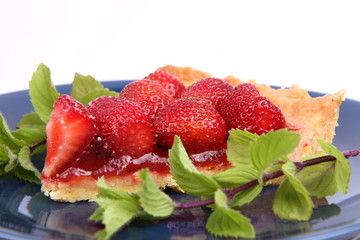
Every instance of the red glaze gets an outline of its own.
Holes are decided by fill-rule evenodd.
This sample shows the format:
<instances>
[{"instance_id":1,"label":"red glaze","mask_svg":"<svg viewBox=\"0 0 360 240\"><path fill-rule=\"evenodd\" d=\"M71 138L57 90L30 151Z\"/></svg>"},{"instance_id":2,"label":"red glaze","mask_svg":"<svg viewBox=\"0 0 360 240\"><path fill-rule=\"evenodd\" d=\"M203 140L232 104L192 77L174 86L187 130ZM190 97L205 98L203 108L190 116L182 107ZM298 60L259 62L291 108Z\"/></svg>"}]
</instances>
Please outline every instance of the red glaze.
<instances>
[{"instance_id":1,"label":"red glaze","mask_svg":"<svg viewBox=\"0 0 360 240\"><path fill-rule=\"evenodd\" d=\"M67 182L79 180L79 178L92 177L96 179L102 176L108 178L116 176L130 176L143 168L148 168L150 171L159 175L164 175L169 174L169 165L167 161L167 150L163 149L157 149L156 151L149 153L137 158L133 158L127 155L116 158L107 153L101 151L91 146L74 165L62 168L64 171L58 175L58 179L63 182ZM190 155L190 158L195 166L200 169L209 171L217 169L225 169L230 167L230 163L226 160L226 149L223 149L215 151L208 151L201 153Z\"/></svg>"}]
</instances>

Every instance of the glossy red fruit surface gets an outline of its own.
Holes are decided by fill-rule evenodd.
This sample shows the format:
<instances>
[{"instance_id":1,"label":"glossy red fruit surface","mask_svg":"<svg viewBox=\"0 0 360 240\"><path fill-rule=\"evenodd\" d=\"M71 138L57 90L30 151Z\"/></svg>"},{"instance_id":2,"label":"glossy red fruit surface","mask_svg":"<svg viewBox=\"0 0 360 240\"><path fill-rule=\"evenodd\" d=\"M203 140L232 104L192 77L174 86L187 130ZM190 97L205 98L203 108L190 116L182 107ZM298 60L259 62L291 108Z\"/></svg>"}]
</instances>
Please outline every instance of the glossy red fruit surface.
<instances>
[{"instance_id":1,"label":"glossy red fruit surface","mask_svg":"<svg viewBox=\"0 0 360 240\"><path fill-rule=\"evenodd\" d=\"M183 97L194 98L199 98L205 100L209 100L212 104L213 107L216 107L218 103L224 99L226 95L230 93L233 89L233 87L227 82L222 79L216 78L206 78L198 81L194 83L187 88L186 89L183 94Z\"/></svg>"},{"instance_id":2,"label":"glossy red fruit surface","mask_svg":"<svg viewBox=\"0 0 360 240\"><path fill-rule=\"evenodd\" d=\"M285 119L279 108L272 104L269 100L264 97L259 95L245 94L239 94L235 91L228 95L219 105L217 109L223 117L227 125L227 130L234 129L246 130L259 135L267 132L271 130L277 130L286 127Z\"/></svg>"},{"instance_id":3,"label":"glossy red fruit surface","mask_svg":"<svg viewBox=\"0 0 360 240\"><path fill-rule=\"evenodd\" d=\"M134 102L138 104L146 110L152 119L158 110L163 108L167 105L173 100L175 99L171 92L169 93L159 82L145 79L141 80L135 81L125 86L119 95L120 98L129 100Z\"/></svg>"},{"instance_id":4,"label":"glossy red fruit surface","mask_svg":"<svg viewBox=\"0 0 360 240\"><path fill-rule=\"evenodd\" d=\"M168 93L171 97L178 98L183 94L181 93L185 90L185 86L174 76L166 72L162 71L156 71L143 78L159 82Z\"/></svg>"},{"instance_id":5,"label":"glossy red fruit surface","mask_svg":"<svg viewBox=\"0 0 360 240\"><path fill-rule=\"evenodd\" d=\"M95 145L100 145L115 156L129 155L132 156L140 156L152 151L156 142L155 129L147 112L137 104L128 100L122 99L117 97L103 96L91 101L86 107L94 118L95 126Z\"/></svg>"},{"instance_id":6,"label":"glossy red fruit surface","mask_svg":"<svg viewBox=\"0 0 360 240\"><path fill-rule=\"evenodd\" d=\"M49 119L46 130L47 138L47 153L43 170L42 177L47 178L53 177L60 172L61 169L68 164L76 162L76 160L80 158L92 140L94 135L94 123L87 109L79 102L67 95L60 95L55 102L54 107Z\"/></svg>"},{"instance_id":7,"label":"glossy red fruit surface","mask_svg":"<svg viewBox=\"0 0 360 240\"><path fill-rule=\"evenodd\" d=\"M259 91L257 89L253 84L249 83L243 83L238 85L234 88L234 92L239 95L252 95L257 96L255 95L260 95Z\"/></svg>"},{"instance_id":8,"label":"glossy red fruit surface","mask_svg":"<svg viewBox=\"0 0 360 240\"><path fill-rule=\"evenodd\" d=\"M161 109L155 116L154 123L159 139L160 145L169 148L172 146L174 137L176 135L180 137L186 149L191 153L204 151L218 149L225 143L227 134L226 129L226 125L223 119L220 115L211 105L208 101L197 99L180 98L174 101L165 108Z\"/></svg>"}]
</instances>

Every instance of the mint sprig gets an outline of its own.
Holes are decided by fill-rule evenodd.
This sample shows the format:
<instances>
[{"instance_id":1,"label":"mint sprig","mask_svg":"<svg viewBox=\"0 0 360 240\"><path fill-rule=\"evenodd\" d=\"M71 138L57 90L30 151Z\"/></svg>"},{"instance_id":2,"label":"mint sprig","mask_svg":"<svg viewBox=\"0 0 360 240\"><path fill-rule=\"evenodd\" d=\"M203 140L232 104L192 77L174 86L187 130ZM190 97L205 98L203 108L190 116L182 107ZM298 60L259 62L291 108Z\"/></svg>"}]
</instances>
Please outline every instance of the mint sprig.
<instances>
[{"instance_id":1,"label":"mint sprig","mask_svg":"<svg viewBox=\"0 0 360 240\"><path fill-rule=\"evenodd\" d=\"M15 131L11 131L8 126L3 116L0 113L0 175L6 174L14 171L15 175L21 179L33 182L40 183L40 173L38 169L32 164L30 157L33 153L30 148L34 143L31 139L37 138L37 140L41 139L43 135L40 134L36 131L32 131L32 129L19 129Z\"/></svg>"},{"instance_id":2,"label":"mint sprig","mask_svg":"<svg viewBox=\"0 0 360 240\"><path fill-rule=\"evenodd\" d=\"M249 156L243 153L243 157L251 159L242 163L236 159L235 167L219 173L212 177L206 176L199 172L191 162L179 137L175 136L173 145L169 152L170 170L174 178L185 193L199 196L204 200L187 203L178 203L173 201L157 188L151 180L149 172L142 169L139 173L143 182L140 192L134 194L140 200L139 207L142 213L135 216L134 218L146 215L156 216L158 211L165 209L166 214L158 214L165 217L173 211L173 205L177 209L182 209L205 206L211 206L212 212L207 220L206 227L207 231L215 236L254 238L255 232L250 220L235 208L250 202L258 196L267 181L283 176L283 180L276 193L273 205L273 211L280 219L292 221L300 221L309 220L313 211L312 192L307 189L309 182L302 180L306 178L300 173L306 169L315 167L322 164L335 169L337 164L340 170L345 172L341 179L335 180L336 188L328 185L329 190L324 186L325 191L342 191L347 188L349 174L350 170L343 161L349 157L358 155L360 151L355 151L342 153L330 144L320 143L322 147L333 155L316 154L298 162L291 162L286 157L296 146L299 140L297 133L286 130L273 131L263 135L254 137L247 132L233 129L230 134L245 140L240 142L244 147L242 151L249 152ZM316 175L316 181L323 181L329 177L324 172L323 175ZM267 156L250 154L256 149ZM238 142L227 147L237 147ZM343 162L338 164L338 159ZM119 225L119 230L124 225ZM273 144L263 144L269 142Z\"/></svg>"}]
</instances>

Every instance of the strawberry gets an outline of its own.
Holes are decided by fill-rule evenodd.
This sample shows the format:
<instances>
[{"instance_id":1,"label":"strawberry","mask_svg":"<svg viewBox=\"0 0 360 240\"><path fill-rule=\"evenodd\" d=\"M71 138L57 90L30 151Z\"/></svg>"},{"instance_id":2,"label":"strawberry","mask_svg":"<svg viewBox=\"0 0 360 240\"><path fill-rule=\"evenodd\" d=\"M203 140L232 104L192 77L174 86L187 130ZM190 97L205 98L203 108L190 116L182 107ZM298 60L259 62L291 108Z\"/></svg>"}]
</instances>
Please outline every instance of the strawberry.
<instances>
[{"instance_id":1,"label":"strawberry","mask_svg":"<svg viewBox=\"0 0 360 240\"><path fill-rule=\"evenodd\" d=\"M198 98L205 99L203 100L208 100L212 103L213 107L217 106L218 102L222 101L224 98L233 88L229 83L221 79L217 78L206 78L198 81L194 83L184 90L183 97Z\"/></svg>"},{"instance_id":2,"label":"strawberry","mask_svg":"<svg viewBox=\"0 0 360 240\"><path fill-rule=\"evenodd\" d=\"M287 127L286 126L284 117L279 108L272 104L269 100L262 96L257 95L255 91L247 89L249 86L245 86L235 89L219 104L217 109L223 117L227 125L227 129L239 129L248 131L259 135L267 132L271 130L276 130Z\"/></svg>"},{"instance_id":3,"label":"strawberry","mask_svg":"<svg viewBox=\"0 0 360 240\"><path fill-rule=\"evenodd\" d=\"M173 93L168 93L159 82L151 80L143 79L141 80L135 81L125 86L119 95L120 98L129 100L138 103L142 107L147 110L147 111L152 119L156 112L160 109L166 106L171 101L175 98L171 94Z\"/></svg>"},{"instance_id":4,"label":"strawberry","mask_svg":"<svg viewBox=\"0 0 360 240\"><path fill-rule=\"evenodd\" d=\"M68 95L60 95L55 102L54 107L49 119L46 130L47 138L47 153L43 170L42 175L45 178L50 178L55 176L60 171L62 167L70 162L78 159L83 154L93 138L94 134L94 123L86 108L80 103Z\"/></svg>"},{"instance_id":5,"label":"strawberry","mask_svg":"<svg viewBox=\"0 0 360 240\"><path fill-rule=\"evenodd\" d=\"M111 152L115 157L119 157L123 155L129 155L133 157L138 157L152 151L156 143L155 129L151 122L150 116L145 112L147 111L135 103L127 100L116 97L102 96L90 102L87 106L87 108L94 118L95 126L95 139L97 140L97 144L101 144L106 150Z\"/></svg>"},{"instance_id":6,"label":"strawberry","mask_svg":"<svg viewBox=\"0 0 360 240\"><path fill-rule=\"evenodd\" d=\"M243 83L238 85L233 89L238 93L236 94L243 95L260 95L259 91L257 89L253 84L249 83Z\"/></svg>"},{"instance_id":7,"label":"strawberry","mask_svg":"<svg viewBox=\"0 0 360 240\"><path fill-rule=\"evenodd\" d=\"M169 95L174 97L175 98L179 98L184 90L185 90L185 86L174 76L166 72L162 71L156 71L143 78L146 79L156 81L160 83L166 90L169 94Z\"/></svg>"},{"instance_id":8,"label":"strawberry","mask_svg":"<svg viewBox=\"0 0 360 240\"><path fill-rule=\"evenodd\" d=\"M226 140L227 135L225 122L218 112L213 108L209 102L199 99L182 98L173 101L166 107L160 110L156 115L154 119L154 125L157 131L160 145L168 148L172 147L174 136L177 135L181 138L182 142L189 153L196 153L211 150L216 150L223 146Z\"/></svg>"}]
</instances>

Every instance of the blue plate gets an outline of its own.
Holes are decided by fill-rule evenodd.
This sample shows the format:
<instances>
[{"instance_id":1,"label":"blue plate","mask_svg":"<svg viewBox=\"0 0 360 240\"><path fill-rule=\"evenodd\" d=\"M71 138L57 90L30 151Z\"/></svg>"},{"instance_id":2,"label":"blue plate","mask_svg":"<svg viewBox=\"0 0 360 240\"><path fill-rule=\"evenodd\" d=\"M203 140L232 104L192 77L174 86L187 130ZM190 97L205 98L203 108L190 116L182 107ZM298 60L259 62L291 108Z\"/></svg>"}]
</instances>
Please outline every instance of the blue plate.
<instances>
[{"instance_id":1,"label":"blue plate","mask_svg":"<svg viewBox=\"0 0 360 240\"><path fill-rule=\"evenodd\" d=\"M93 203L83 202L70 204L53 202L42 194L38 184L31 184L17 179L10 175L0 177L0 239L95 239L94 233L103 228L101 224L87 220L97 206ZM271 211L271 206L276 187L266 187L261 194L255 201L241 209L244 214L252 219L257 234L255 239L352 239L360 236L360 180L360 157L350 158L352 174L349 186L349 193L345 195L340 194L327 198L327 202L322 199L318 201L319 207L314 210L311 220L306 222L287 222L277 219ZM195 208L175 212L171 217L165 220L155 222L135 221L125 228L117 233L114 239L172 239L176 238L189 239L220 239L209 235L204 228L205 220L209 214L207 208ZM360 149L360 102L346 99L341 108L339 123L334 141L339 150L347 150ZM0 95L0 110L9 124L11 129L15 129L17 121L21 119L22 115L33 110L26 90ZM107 87L115 91L120 91L129 81L102 82ZM191 201L195 198L186 195L170 192L170 196L178 201ZM62 93L69 93L70 85L57 86L58 91ZM42 162L45 155L39 155L34 158L34 161ZM313 92L312 96L318 96L322 94Z\"/></svg>"}]
</instances>

